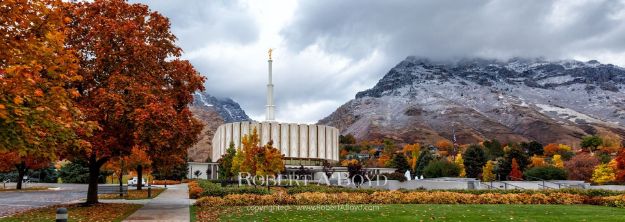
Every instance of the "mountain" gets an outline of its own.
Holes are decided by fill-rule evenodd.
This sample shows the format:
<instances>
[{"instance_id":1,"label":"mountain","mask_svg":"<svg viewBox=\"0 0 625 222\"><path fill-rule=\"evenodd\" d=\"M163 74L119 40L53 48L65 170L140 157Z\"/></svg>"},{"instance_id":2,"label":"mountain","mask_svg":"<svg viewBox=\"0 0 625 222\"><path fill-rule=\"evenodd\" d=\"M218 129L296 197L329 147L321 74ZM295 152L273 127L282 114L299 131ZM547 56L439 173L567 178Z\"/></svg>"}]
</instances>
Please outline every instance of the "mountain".
<instances>
[{"instance_id":1,"label":"mountain","mask_svg":"<svg viewBox=\"0 0 625 222\"><path fill-rule=\"evenodd\" d=\"M251 120L240 106L238 103L229 98L219 98L212 96L205 92L196 92L194 95L194 100L189 109L193 112L194 116L198 119L205 125L200 136L200 141L188 150L188 155L191 161L204 162L210 157L213 136L216 129L222 124L230 122L245 121L249 121Z\"/></svg>"},{"instance_id":2,"label":"mountain","mask_svg":"<svg viewBox=\"0 0 625 222\"><path fill-rule=\"evenodd\" d=\"M454 61L435 61L424 58L408 57L389 71L373 88L357 93L355 99L349 101L318 123L338 127L343 134L352 134L359 139L375 139L388 138L407 143L418 142L433 143L440 139L453 139L455 133L458 143L473 143L488 139L497 139L501 141L517 141L536 140L542 143L556 142L577 145L581 137L588 134L606 134L625 138L625 69L609 64L602 64L594 60L586 62L572 60L550 61L542 59L528 59L516 58L505 61L473 58Z\"/></svg>"}]
</instances>

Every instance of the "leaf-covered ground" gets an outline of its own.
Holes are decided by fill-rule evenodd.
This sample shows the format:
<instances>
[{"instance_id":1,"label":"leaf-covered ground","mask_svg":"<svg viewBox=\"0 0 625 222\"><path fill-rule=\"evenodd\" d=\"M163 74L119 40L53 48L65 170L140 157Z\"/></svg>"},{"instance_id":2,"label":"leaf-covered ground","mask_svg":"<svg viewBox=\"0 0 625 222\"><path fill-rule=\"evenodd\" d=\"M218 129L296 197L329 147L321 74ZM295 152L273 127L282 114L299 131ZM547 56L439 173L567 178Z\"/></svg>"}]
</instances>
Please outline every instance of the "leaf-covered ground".
<instances>
[{"instance_id":1,"label":"leaf-covered ground","mask_svg":"<svg viewBox=\"0 0 625 222\"><path fill-rule=\"evenodd\" d=\"M584 205L422 205L407 204L403 205L322 205L300 206L271 206L249 207L226 207L218 209L207 207L200 207L196 208L197 221L214 221L218 219L222 221L360 221L461 221L597 221L625 221L625 209L619 208Z\"/></svg>"},{"instance_id":2,"label":"leaf-covered ground","mask_svg":"<svg viewBox=\"0 0 625 222\"><path fill-rule=\"evenodd\" d=\"M25 212L6 218L0 218L0 222L44 222L55 221L56 217L56 209L62 207L68 208L69 221L80 222L80 221L89 222L98 222L121 221L140 208L143 205L133 204L105 204L101 203L90 206L82 206L81 204L61 205L37 209Z\"/></svg>"},{"instance_id":3,"label":"leaf-covered ground","mask_svg":"<svg viewBox=\"0 0 625 222\"><path fill-rule=\"evenodd\" d=\"M148 193L147 188L145 188L141 190L136 190L136 188L132 189L132 188L128 190L128 195L124 196L123 199L131 200L142 199L148 199ZM101 199L121 199L119 195L120 194L100 194L99 197ZM155 198L156 197L166 189L163 188L152 188L152 191L151 198Z\"/></svg>"}]
</instances>

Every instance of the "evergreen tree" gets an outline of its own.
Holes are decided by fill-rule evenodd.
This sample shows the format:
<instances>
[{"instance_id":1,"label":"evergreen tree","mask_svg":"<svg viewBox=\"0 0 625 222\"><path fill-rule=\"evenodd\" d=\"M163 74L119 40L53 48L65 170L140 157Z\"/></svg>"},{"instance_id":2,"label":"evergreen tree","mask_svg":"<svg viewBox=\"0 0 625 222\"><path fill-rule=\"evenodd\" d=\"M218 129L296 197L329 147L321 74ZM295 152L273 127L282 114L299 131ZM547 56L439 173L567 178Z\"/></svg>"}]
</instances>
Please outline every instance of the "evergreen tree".
<instances>
[{"instance_id":1,"label":"evergreen tree","mask_svg":"<svg viewBox=\"0 0 625 222\"><path fill-rule=\"evenodd\" d=\"M218 172L221 179L231 179L233 176L232 170L233 160L236 154L235 144L231 141L229 145L228 149L226 149L226 153L222 155L220 159L218 160L219 170Z\"/></svg>"},{"instance_id":2,"label":"evergreen tree","mask_svg":"<svg viewBox=\"0 0 625 222\"><path fill-rule=\"evenodd\" d=\"M395 154L390 162L389 167L396 168L397 170L397 172L404 173L408 170L410 169L409 163L403 154Z\"/></svg>"},{"instance_id":3,"label":"evergreen tree","mask_svg":"<svg viewBox=\"0 0 625 222\"><path fill-rule=\"evenodd\" d=\"M492 140L490 141L485 141L483 144L485 148L486 154L489 160L494 160L498 157L501 157L505 155L503 148L501 144L498 140Z\"/></svg>"},{"instance_id":4,"label":"evergreen tree","mask_svg":"<svg viewBox=\"0 0 625 222\"><path fill-rule=\"evenodd\" d=\"M521 147L525 150L529 157L530 156L539 155L539 156L543 155L544 151L543 145L536 141L532 141L528 143L524 142L521 143Z\"/></svg>"},{"instance_id":5,"label":"evergreen tree","mask_svg":"<svg viewBox=\"0 0 625 222\"><path fill-rule=\"evenodd\" d=\"M422 150L417 161L417 164L415 170L415 174L416 176L420 176L423 175L425 167L429 164L430 161L434 160L434 156L432 154L429 149L426 149Z\"/></svg>"},{"instance_id":6,"label":"evergreen tree","mask_svg":"<svg viewBox=\"0 0 625 222\"><path fill-rule=\"evenodd\" d=\"M486 163L487 159L483 149L480 145L475 145L475 144L468 147L464 154L464 164L467 177L472 178L478 178L478 177L482 170L482 168Z\"/></svg>"}]
</instances>

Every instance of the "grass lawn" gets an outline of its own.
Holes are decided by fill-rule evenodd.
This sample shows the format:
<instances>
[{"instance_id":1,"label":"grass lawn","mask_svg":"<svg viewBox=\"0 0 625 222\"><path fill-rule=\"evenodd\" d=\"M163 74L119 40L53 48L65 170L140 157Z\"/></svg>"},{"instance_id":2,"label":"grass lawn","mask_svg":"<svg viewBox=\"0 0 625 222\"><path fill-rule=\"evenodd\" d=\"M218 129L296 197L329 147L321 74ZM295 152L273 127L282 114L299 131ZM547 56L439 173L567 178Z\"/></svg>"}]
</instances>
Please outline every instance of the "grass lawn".
<instances>
[{"instance_id":1,"label":"grass lawn","mask_svg":"<svg viewBox=\"0 0 625 222\"><path fill-rule=\"evenodd\" d=\"M408 204L404 205L329 205L295 206L241 207L225 207L220 209L198 208L196 213L199 221L211 221L218 217L222 221L360 221L383 221L387 222L394 221L568 221L625 221L625 209L608 207L585 205L423 205ZM219 215L214 215L217 210Z\"/></svg>"},{"instance_id":2,"label":"grass lawn","mask_svg":"<svg viewBox=\"0 0 625 222\"><path fill-rule=\"evenodd\" d=\"M131 200L142 199L147 199L148 193L147 188L144 187L142 190L136 190L136 188L134 188L134 190L131 186L128 191L128 195L124 196L123 199ZM119 195L120 194L102 194L98 195L100 199L121 199ZM164 188L158 188L152 187L152 198L156 197L166 189Z\"/></svg>"},{"instance_id":3,"label":"grass lawn","mask_svg":"<svg viewBox=\"0 0 625 222\"><path fill-rule=\"evenodd\" d=\"M60 207L64 207L68 209L69 221L81 221L98 222L121 221L140 208L143 205L133 204L105 204L102 203L87 207L84 207L79 204L63 205L41 208L17 214L7 218L0 218L1 222L44 222L54 221L56 218L56 209Z\"/></svg>"}]
</instances>

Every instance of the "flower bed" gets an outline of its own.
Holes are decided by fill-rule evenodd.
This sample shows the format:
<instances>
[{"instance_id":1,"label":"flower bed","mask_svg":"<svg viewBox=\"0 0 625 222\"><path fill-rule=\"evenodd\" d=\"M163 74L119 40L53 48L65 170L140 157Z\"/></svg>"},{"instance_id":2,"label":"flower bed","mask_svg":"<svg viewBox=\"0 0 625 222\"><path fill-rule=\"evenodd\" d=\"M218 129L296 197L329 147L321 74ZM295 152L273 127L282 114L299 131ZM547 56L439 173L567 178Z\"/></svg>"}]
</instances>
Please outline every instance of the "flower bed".
<instances>
[{"instance_id":1,"label":"flower bed","mask_svg":"<svg viewBox=\"0 0 625 222\"><path fill-rule=\"evenodd\" d=\"M274 194L268 195L246 194L232 194L221 197L204 197L199 199L196 203L197 206L241 206L264 205L306 205L329 204L567 204L589 204L621 207L625 206L625 195L604 197L594 197L586 195L574 194L558 192L540 193L510 193L504 194L494 193L474 194L444 191L422 192L381 191L370 194L364 193L349 193L345 192L337 193L332 193L310 192L294 194Z\"/></svg>"}]
</instances>

